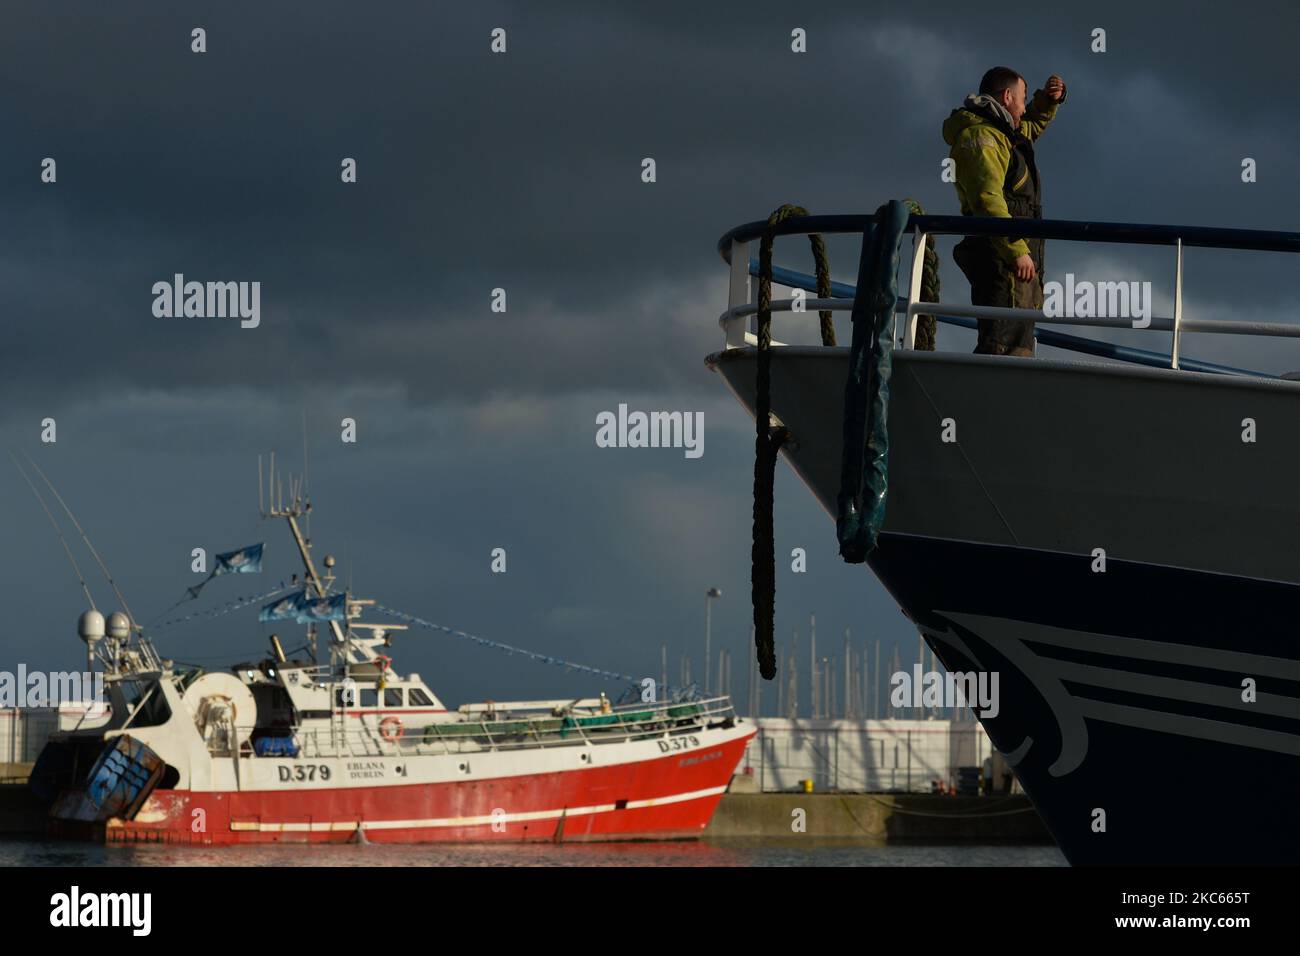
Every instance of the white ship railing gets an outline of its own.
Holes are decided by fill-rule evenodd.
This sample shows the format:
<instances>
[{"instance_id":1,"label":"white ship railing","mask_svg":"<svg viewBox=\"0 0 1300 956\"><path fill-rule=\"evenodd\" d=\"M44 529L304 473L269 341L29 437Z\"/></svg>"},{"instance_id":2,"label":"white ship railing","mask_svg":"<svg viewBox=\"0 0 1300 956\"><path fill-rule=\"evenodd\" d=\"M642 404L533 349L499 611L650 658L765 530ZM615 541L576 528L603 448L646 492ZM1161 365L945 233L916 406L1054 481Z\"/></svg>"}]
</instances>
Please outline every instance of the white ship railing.
<instances>
[{"instance_id":1,"label":"white ship railing","mask_svg":"<svg viewBox=\"0 0 1300 956\"><path fill-rule=\"evenodd\" d=\"M969 217L911 215L908 226L914 241L907 296L898 296L894 337L899 348L914 349L918 316L927 314L952 324L967 325L958 319L1002 319L1059 325L1125 328L1171 333L1171 351L1164 355L1045 330L1040 337L1044 344L1143 364L1236 374L1259 374L1204 362L1186 361L1181 358L1183 332L1300 337L1300 324L1186 318L1183 313L1183 251L1186 246L1300 253L1300 233L1196 227L1015 219L1013 228L1017 237L1173 246L1174 252L1174 294L1173 315L1151 318L1149 324L1136 325L1131 318L1051 316L1039 309L1018 309L920 300L927 236L1002 236L1008 234L1010 220ZM758 259L751 259L751 245L768 232L778 236L814 233L863 233L874 226L875 216L794 216L771 228L762 220L734 228L719 240L719 252L730 267L728 309L719 317L727 349L757 345L748 319L759 311L753 299L751 277L759 275ZM797 301L803 311L853 310L855 290L841 283L831 284L836 297L772 300L772 311L792 311ZM815 276L786 269L773 269L773 282L816 293Z\"/></svg>"}]
</instances>

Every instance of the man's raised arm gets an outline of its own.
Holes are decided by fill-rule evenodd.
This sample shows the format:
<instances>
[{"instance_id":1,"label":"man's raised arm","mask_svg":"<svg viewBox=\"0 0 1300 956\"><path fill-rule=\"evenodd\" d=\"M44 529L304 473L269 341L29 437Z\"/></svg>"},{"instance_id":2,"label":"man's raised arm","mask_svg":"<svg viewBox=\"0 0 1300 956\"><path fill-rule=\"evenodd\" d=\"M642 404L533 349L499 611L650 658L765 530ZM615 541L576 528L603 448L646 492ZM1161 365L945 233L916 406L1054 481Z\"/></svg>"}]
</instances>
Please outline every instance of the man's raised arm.
<instances>
[{"instance_id":1,"label":"man's raised arm","mask_svg":"<svg viewBox=\"0 0 1300 956\"><path fill-rule=\"evenodd\" d=\"M1059 75L1052 75L1042 89L1036 91L1021 120L1019 130L1031 141L1036 140L1054 118L1060 104L1064 102L1066 94L1066 87Z\"/></svg>"}]
</instances>

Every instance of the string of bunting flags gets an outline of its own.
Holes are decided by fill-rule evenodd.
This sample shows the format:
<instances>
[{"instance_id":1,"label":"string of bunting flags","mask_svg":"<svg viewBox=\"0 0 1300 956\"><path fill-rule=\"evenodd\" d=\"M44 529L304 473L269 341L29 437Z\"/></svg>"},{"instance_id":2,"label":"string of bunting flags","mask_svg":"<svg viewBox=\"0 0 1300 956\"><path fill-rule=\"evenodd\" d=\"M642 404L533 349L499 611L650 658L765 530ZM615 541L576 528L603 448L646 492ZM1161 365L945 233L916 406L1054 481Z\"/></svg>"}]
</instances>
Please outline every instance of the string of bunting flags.
<instances>
[{"instance_id":1,"label":"string of bunting flags","mask_svg":"<svg viewBox=\"0 0 1300 956\"><path fill-rule=\"evenodd\" d=\"M344 621L346 617L346 595L342 593L322 596L309 596L305 588L301 588L296 592L262 607L258 620L262 622L291 620L301 624L334 621Z\"/></svg>"},{"instance_id":2,"label":"string of bunting flags","mask_svg":"<svg viewBox=\"0 0 1300 956\"><path fill-rule=\"evenodd\" d=\"M575 663L554 656L532 651L472 635L460 630L433 623L379 604L374 604L374 610L418 626L466 639L480 645L524 656L534 660L611 679L620 680L633 684L637 684L637 679L632 676Z\"/></svg>"},{"instance_id":3,"label":"string of bunting flags","mask_svg":"<svg viewBox=\"0 0 1300 956\"><path fill-rule=\"evenodd\" d=\"M302 623L344 619L345 595L339 594L317 599L306 599L304 590L300 584L281 581L274 589L252 596L240 597L214 608L181 616L152 626L154 630L193 620L216 618L290 591L263 607L259 615L260 621L291 620ZM632 676L585 665L473 635L466 632L430 622L376 603L374 610L417 626L466 639L483 646L525 656L529 659L636 685L638 680Z\"/></svg>"},{"instance_id":4,"label":"string of bunting flags","mask_svg":"<svg viewBox=\"0 0 1300 956\"><path fill-rule=\"evenodd\" d=\"M207 578L195 585L186 589L184 596L157 616L162 617L181 605L197 599L205 586L217 576L228 574L261 573L265 544L260 542L234 551L216 554L214 567ZM169 620L161 624L156 623L156 619L147 625L151 628L164 627L202 616L198 613ZM277 591L270 591L258 598L251 598L250 601L264 599Z\"/></svg>"},{"instance_id":5,"label":"string of bunting flags","mask_svg":"<svg viewBox=\"0 0 1300 956\"><path fill-rule=\"evenodd\" d=\"M260 622L291 621L301 624L347 620L346 594L310 595L305 584L295 579L288 583L282 580L274 588L255 595L238 597L214 608L194 612L149 625L154 631L195 620L213 619L274 597L260 609L258 618ZM520 655L532 660L635 685L639 683L633 676L584 665L558 657L475 636L463 631L434 623L376 603L375 610L410 624L462 638L486 647ZM217 555L215 566L209 577L198 585L187 589L186 594L173 608L198 597L203 588L212 578L225 574L261 573L264 544L259 543L235 551Z\"/></svg>"},{"instance_id":6,"label":"string of bunting flags","mask_svg":"<svg viewBox=\"0 0 1300 956\"><path fill-rule=\"evenodd\" d=\"M222 605L203 611L197 611L159 623L149 625L149 630L156 630L192 620L215 618L266 600L292 588L299 589L300 585L281 581L275 588L259 594L245 597L238 597Z\"/></svg>"},{"instance_id":7,"label":"string of bunting flags","mask_svg":"<svg viewBox=\"0 0 1300 956\"><path fill-rule=\"evenodd\" d=\"M197 598L203 587L214 578L224 574L261 573L265 543L258 543L237 550L216 555L214 566L208 577L197 585L186 590L191 600Z\"/></svg>"}]
</instances>

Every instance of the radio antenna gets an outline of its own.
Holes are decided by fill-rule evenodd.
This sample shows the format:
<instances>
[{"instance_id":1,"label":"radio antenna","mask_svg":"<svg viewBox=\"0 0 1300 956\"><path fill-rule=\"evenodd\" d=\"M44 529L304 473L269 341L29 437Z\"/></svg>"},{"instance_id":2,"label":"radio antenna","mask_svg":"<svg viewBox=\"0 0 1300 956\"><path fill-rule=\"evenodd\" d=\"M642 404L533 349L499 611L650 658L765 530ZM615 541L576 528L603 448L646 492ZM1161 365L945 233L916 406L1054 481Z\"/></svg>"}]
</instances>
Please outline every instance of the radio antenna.
<instances>
[{"instance_id":1,"label":"radio antenna","mask_svg":"<svg viewBox=\"0 0 1300 956\"><path fill-rule=\"evenodd\" d=\"M105 564L71 510L52 483L36 463L25 453L30 465L42 479L70 519L76 529L105 576L127 615L133 628L138 630L139 626L125 598Z\"/></svg>"},{"instance_id":2,"label":"radio antenna","mask_svg":"<svg viewBox=\"0 0 1300 956\"><path fill-rule=\"evenodd\" d=\"M308 455L307 411L304 404L302 411L303 462L302 490L304 495L308 494L308 478L309 474Z\"/></svg>"},{"instance_id":3,"label":"radio antenna","mask_svg":"<svg viewBox=\"0 0 1300 956\"><path fill-rule=\"evenodd\" d=\"M310 492L308 481L309 471L308 454L307 410L304 403L302 410L303 469L301 487L304 501L303 505L306 535L310 540L311 532Z\"/></svg>"},{"instance_id":4,"label":"radio antenna","mask_svg":"<svg viewBox=\"0 0 1300 956\"><path fill-rule=\"evenodd\" d=\"M91 609L98 611L84 576L80 569L61 529L37 488L21 465L11 449L9 455L15 466L19 471L37 499L54 529L77 576Z\"/></svg>"}]
</instances>

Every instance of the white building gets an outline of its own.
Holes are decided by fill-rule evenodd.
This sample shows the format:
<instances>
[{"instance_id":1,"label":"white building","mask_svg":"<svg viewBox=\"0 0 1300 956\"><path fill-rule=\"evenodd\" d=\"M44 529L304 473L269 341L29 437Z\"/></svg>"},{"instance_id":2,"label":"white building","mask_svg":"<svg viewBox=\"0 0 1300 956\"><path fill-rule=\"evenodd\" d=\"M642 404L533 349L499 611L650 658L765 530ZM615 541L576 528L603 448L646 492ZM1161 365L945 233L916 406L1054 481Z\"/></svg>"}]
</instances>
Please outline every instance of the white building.
<instances>
[{"instance_id":1,"label":"white building","mask_svg":"<svg viewBox=\"0 0 1300 956\"><path fill-rule=\"evenodd\" d=\"M34 763L52 732L101 724L108 722L109 712L106 704L96 703L65 703L57 707L0 708L0 765Z\"/></svg>"},{"instance_id":2,"label":"white building","mask_svg":"<svg viewBox=\"0 0 1300 956\"><path fill-rule=\"evenodd\" d=\"M0 708L0 764L30 763L35 761L51 733L59 728L59 716L56 708Z\"/></svg>"},{"instance_id":3,"label":"white building","mask_svg":"<svg viewBox=\"0 0 1300 956\"><path fill-rule=\"evenodd\" d=\"M791 719L765 717L754 719L760 733L749 744L737 773L751 776L757 789L767 792L802 790L802 780L811 779L815 791L882 792L931 792L938 781L946 788L956 787L958 767L982 768L993 747L980 724L974 721L885 719L871 720Z\"/></svg>"}]
</instances>

